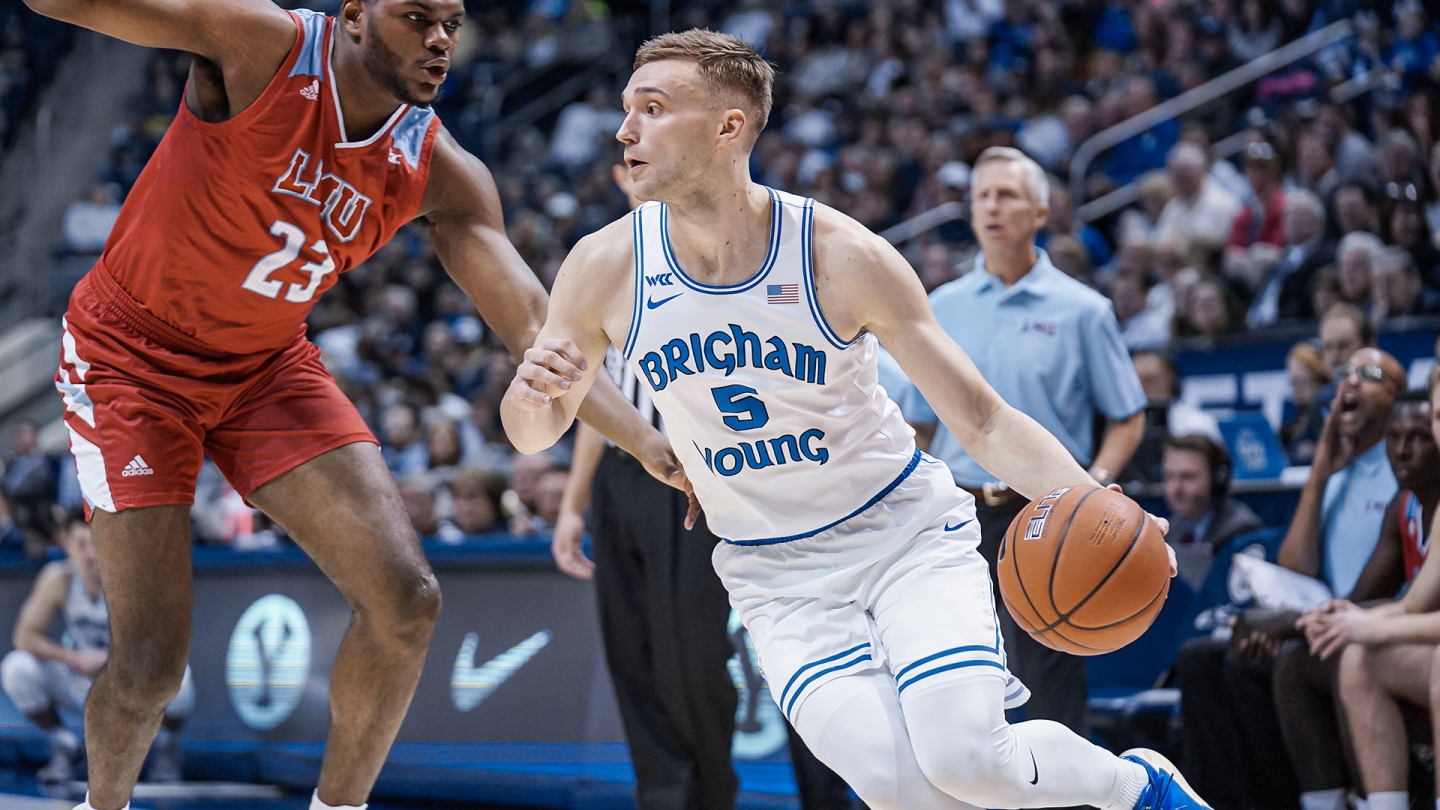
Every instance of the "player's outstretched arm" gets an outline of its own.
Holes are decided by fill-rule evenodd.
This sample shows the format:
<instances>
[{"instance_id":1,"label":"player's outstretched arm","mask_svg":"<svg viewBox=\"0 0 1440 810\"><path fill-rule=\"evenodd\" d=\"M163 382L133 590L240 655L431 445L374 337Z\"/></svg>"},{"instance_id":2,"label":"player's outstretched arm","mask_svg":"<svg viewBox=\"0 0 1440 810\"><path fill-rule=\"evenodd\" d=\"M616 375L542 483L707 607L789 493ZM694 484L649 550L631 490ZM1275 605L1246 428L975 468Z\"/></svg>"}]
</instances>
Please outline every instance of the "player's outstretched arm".
<instances>
[{"instance_id":1,"label":"player's outstretched arm","mask_svg":"<svg viewBox=\"0 0 1440 810\"><path fill-rule=\"evenodd\" d=\"M815 271L822 309L832 328L843 337L869 332L875 335L931 404L940 421L959 439L968 453L997 478L1031 499L1061 486L1097 484L1058 440L1032 419L1004 402L965 354L936 321L923 288L911 266L892 246L846 216L818 205L815 220Z\"/></svg>"},{"instance_id":2,"label":"player's outstretched arm","mask_svg":"<svg viewBox=\"0 0 1440 810\"><path fill-rule=\"evenodd\" d=\"M487 324L494 328L517 361L533 346L546 317L547 296L541 284L508 239L498 192L489 169L477 158L465 151L445 129L438 136L421 214L428 220L438 256L449 274L476 305ZM640 461L654 477L682 490L686 486L668 441L636 411L610 380L602 375L579 408L578 417ZM596 361L604 356L603 346Z\"/></svg>"},{"instance_id":3,"label":"player's outstretched arm","mask_svg":"<svg viewBox=\"0 0 1440 810\"><path fill-rule=\"evenodd\" d=\"M24 0L33 11L142 46L183 50L199 55L224 69L227 87L233 78L249 85L241 74L253 74L263 88L286 58L295 41L296 27L290 16L270 0Z\"/></svg>"},{"instance_id":4,"label":"player's outstretched arm","mask_svg":"<svg viewBox=\"0 0 1440 810\"><path fill-rule=\"evenodd\" d=\"M547 318L532 348L528 348L501 406L502 421L513 446L522 453L537 453L553 445L569 428L600 373L608 344L607 320L629 320L627 267L632 259L628 223L623 220L581 240L562 264L552 289Z\"/></svg>"}]
</instances>

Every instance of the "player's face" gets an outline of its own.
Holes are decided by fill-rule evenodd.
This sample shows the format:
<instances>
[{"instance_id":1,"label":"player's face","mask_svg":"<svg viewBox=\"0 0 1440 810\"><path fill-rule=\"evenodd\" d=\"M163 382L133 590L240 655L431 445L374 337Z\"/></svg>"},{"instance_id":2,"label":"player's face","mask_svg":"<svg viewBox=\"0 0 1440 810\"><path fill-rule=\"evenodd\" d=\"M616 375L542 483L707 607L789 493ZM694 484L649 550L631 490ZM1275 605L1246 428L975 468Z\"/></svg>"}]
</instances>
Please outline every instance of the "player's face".
<instances>
[{"instance_id":1,"label":"player's face","mask_svg":"<svg viewBox=\"0 0 1440 810\"><path fill-rule=\"evenodd\" d=\"M972 196L972 227L983 250L993 252L1013 249L1034 238L1034 234L1046 223L1047 208L1031 198L1025 179L1025 169L1018 161L996 160L982 164L973 176Z\"/></svg>"},{"instance_id":2,"label":"player's face","mask_svg":"<svg viewBox=\"0 0 1440 810\"><path fill-rule=\"evenodd\" d=\"M1435 440L1431 433L1431 414L1429 402L1406 402L1397 405L1391 411L1386 430L1386 449L1395 478L1403 489L1427 489L1432 481L1440 474L1440 454L1437 449Z\"/></svg>"},{"instance_id":3,"label":"player's face","mask_svg":"<svg viewBox=\"0 0 1440 810\"><path fill-rule=\"evenodd\" d=\"M671 201L689 192L704 175L716 156L716 144L726 111L717 104L693 61L665 60L644 65L632 75L622 97L625 118L615 136L625 145L624 158L634 197L642 201L657 200Z\"/></svg>"},{"instance_id":4,"label":"player's face","mask_svg":"<svg viewBox=\"0 0 1440 810\"><path fill-rule=\"evenodd\" d=\"M458 31L464 15L463 3L459 0L371 0L363 5L364 32L361 38L364 65L374 79L402 102L422 106L430 104L438 95L450 67L450 57L458 38Z\"/></svg>"}]
</instances>

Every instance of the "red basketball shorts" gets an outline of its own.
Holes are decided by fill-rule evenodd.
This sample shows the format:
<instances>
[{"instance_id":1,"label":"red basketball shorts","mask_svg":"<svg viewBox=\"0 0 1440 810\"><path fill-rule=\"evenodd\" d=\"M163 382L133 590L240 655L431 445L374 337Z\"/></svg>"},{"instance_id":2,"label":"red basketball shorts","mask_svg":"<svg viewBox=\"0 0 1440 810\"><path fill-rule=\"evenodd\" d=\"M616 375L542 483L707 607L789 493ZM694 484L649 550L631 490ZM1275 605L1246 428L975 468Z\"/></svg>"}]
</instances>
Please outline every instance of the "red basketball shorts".
<instances>
[{"instance_id":1,"label":"red basketball shorts","mask_svg":"<svg viewBox=\"0 0 1440 810\"><path fill-rule=\"evenodd\" d=\"M90 506L112 512L135 507L193 503L197 477L206 453L242 496L318 455L352 442L376 442L371 431L321 363L319 349L301 335L285 349L254 355L222 355L157 319L132 299L103 269L97 269L84 278L72 296L66 318L56 384L66 407L65 417L83 493Z\"/></svg>"}]
</instances>

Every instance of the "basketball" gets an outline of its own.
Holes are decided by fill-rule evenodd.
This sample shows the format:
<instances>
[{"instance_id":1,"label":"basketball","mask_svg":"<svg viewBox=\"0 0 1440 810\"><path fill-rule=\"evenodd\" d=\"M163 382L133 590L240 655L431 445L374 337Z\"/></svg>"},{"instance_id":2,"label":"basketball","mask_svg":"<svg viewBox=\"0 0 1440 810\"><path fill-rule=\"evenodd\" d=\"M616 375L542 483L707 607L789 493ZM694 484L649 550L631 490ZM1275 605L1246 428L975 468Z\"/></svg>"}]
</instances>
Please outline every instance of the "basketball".
<instances>
[{"instance_id":1,"label":"basketball","mask_svg":"<svg viewBox=\"0 0 1440 810\"><path fill-rule=\"evenodd\" d=\"M1002 598L1017 623L1034 638L1051 648L1076 655L1098 655L1122 648L1144 633L1161 609L1169 591L1170 569L1163 534L1157 522L1132 500L1119 492L1099 487L1067 487L1056 490L1028 504L1011 523L998 554L998 580Z\"/></svg>"}]
</instances>

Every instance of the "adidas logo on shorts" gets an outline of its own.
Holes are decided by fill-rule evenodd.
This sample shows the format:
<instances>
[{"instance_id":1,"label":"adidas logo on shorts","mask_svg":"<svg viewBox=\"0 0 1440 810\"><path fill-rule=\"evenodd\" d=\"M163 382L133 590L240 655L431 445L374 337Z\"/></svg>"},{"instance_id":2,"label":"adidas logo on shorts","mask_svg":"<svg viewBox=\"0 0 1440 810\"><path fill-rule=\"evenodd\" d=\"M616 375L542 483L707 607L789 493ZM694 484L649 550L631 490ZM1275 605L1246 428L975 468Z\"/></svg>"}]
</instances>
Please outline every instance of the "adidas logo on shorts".
<instances>
[{"instance_id":1,"label":"adidas logo on shorts","mask_svg":"<svg viewBox=\"0 0 1440 810\"><path fill-rule=\"evenodd\" d=\"M150 467L146 463L138 454L126 465L122 472L122 477L127 477L141 475L152 475L155 471Z\"/></svg>"}]
</instances>

